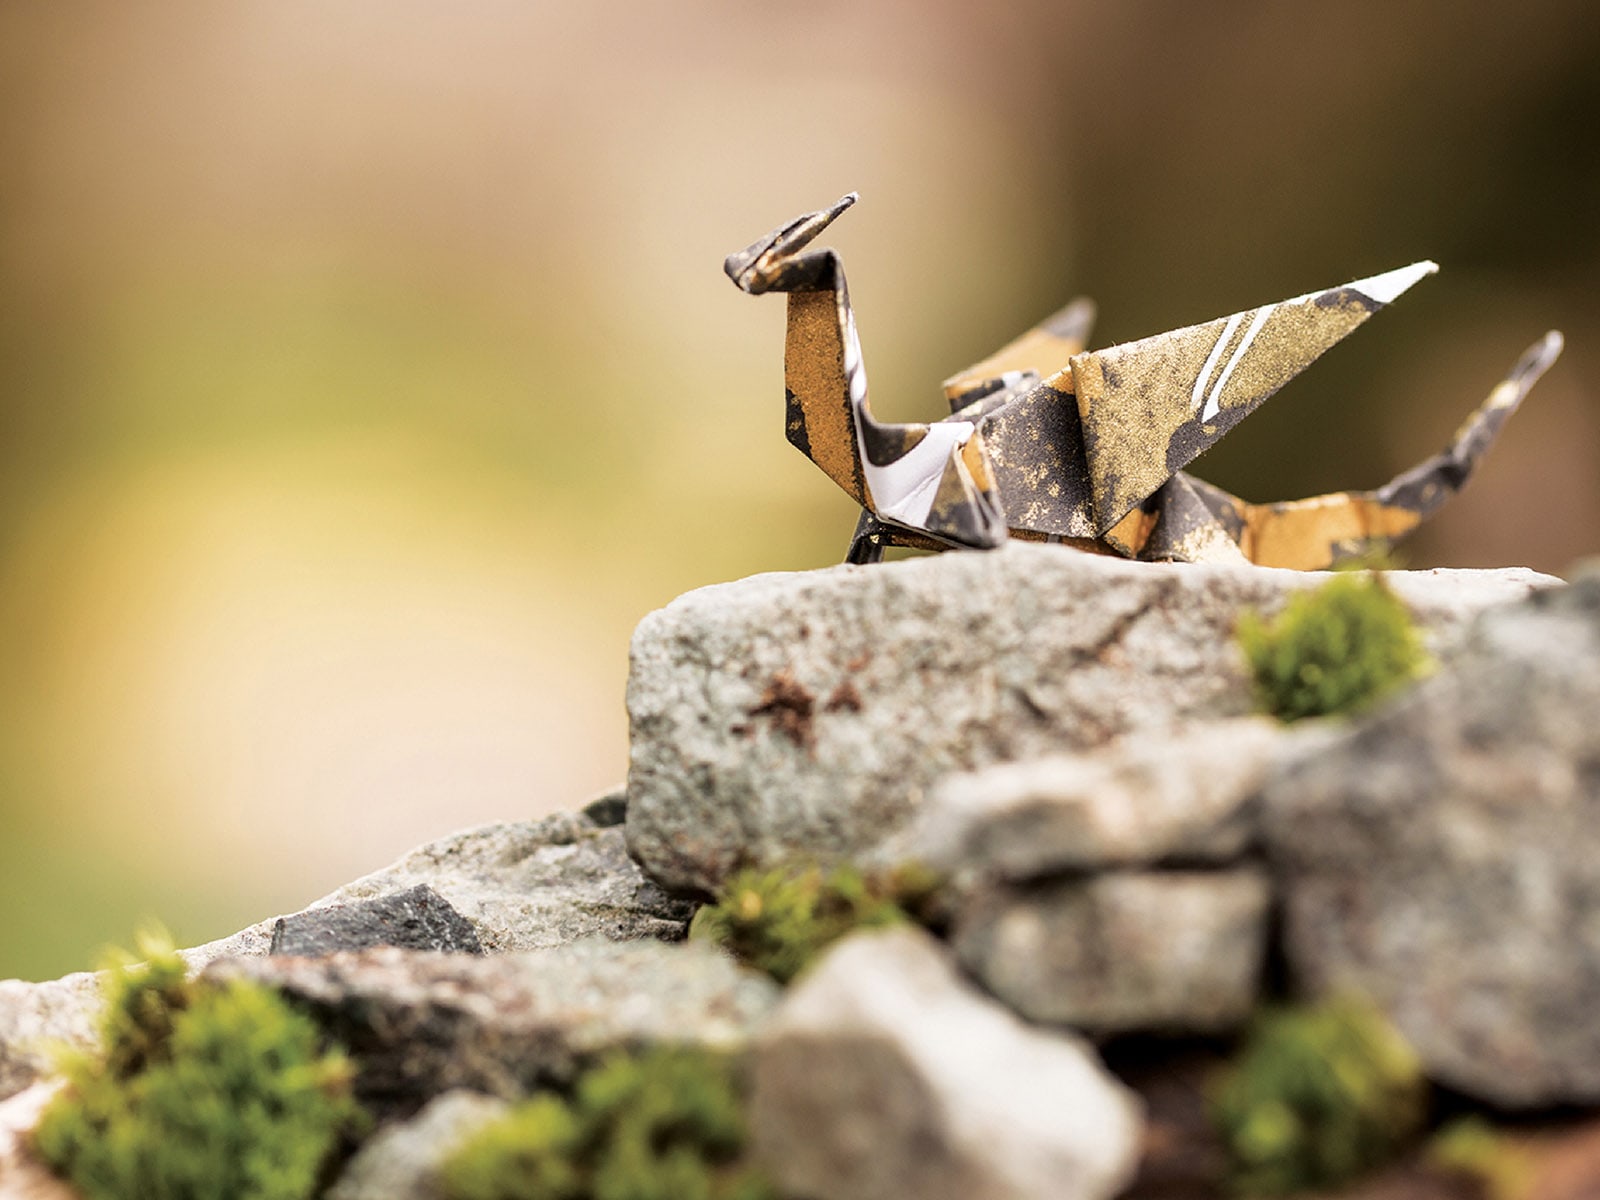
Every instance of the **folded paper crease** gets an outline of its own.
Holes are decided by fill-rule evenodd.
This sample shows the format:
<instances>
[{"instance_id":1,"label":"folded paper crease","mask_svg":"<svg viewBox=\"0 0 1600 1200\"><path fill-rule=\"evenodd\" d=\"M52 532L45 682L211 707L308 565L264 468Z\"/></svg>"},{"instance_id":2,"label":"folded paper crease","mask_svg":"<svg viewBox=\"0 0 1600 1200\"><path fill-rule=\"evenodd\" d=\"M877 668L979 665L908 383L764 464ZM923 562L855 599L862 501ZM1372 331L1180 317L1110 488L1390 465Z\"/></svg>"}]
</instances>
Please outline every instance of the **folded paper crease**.
<instances>
[{"instance_id":1,"label":"folded paper crease","mask_svg":"<svg viewBox=\"0 0 1600 1200\"><path fill-rule=\"evenodd\" d=\"M785 292L789 303L785 355L787 436L865 510L846 561L874 562L887 546L993 548L1008 537L1068 544L1143 560L1233 562L1312 569L1386 550L1459 490L1510 414L1561 351L1561 335L1553 331L1533 345L1462 426L1449 446L1374 491L1349 491L1271 504L1252 504L1187 474L1185 468L1305 368L1438 266L1426 261L1121 345L1088 350L1095 305L1080 297L980 362L944 381L949 414L931 423L881 423L871 411L864 363L841 260L833 249L809 249L812 240L858 199L852 192L829 208L803 215L726 258L725 272L746 293Z\"/></svg>"}]
</instances>

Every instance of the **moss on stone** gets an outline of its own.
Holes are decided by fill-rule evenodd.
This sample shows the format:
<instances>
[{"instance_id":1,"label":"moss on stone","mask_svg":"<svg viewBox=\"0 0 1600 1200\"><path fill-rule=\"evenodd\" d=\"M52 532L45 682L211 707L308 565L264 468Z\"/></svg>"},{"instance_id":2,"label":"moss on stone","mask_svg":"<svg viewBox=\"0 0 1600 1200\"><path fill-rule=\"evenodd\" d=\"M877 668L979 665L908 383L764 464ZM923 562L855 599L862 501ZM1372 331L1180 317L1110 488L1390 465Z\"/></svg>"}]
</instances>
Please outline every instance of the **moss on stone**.
<instances>
[{"instance_id":1,"label":"moss on stone","mask_svg":"<svg viewBox=\"0 0 1600 1200\"><path fill-rule=\"evenodd\" d=\"M146 937L141 946L145 962L124 964L110 972L100 1051L64 1059L65 1088L44 1113L34 1135L36 1152L88 1200L216 1200L302 1200L313 1195L338 1138L362 1119L350 1095L352 1071L343 1055L325 1050L315 1026L270 990L251 984L203 985L188 980L185 965L171 947Z\"/></svg>"},{"instance_id":2,"label":"moss on stone","mask_svg":"<svg viewBox=\"0 0 1600 1200\"><path fill-rule=\"evenodd\" d=\"M1380 574L1340 574L1318 589L1294 595L1270 623L1254 612L1243 614L1236 634L1251 669L1260 707L1284 721L1358 711L1419 674L1427 666L1427 658L1407 608L1384 583Z\"/></svg>"},{"instance_id":3,"label":"moss on stone","mask_svg":"<svg viewBox=\"0 0 1600 1200\"><path fill-rule=\"evenodd\" d=\"M787 984L827 946L855 929L889 926L909 919L907 907L915 907L931 886L914 867L886 876L868 876L848 864L825 871L816 866L788 866L762 870L745 869L730 878L717 902L700 908L690 927L690 938L709 940L726 948L739 960Z\"/></svg>"},{"instance_id":4,"label":"moss on stone","mask_svg":"<svg viewBox=\"0 0 1600 1200\"><path fill-rule=\"evenodd\" d=\"M1249 1196L1284 1196L1307 1190L1339 1186L1389 1161L1418 1135L1426 1116L1428 1093L1417 1056L1384 1016L1367 1002L1351 997L1338 997L1311 1008L1270 1012L1257 1019L1237 1057L1221 1078L1214 1097L1213 1116L1231 1157L1234 1190Z\"/></svg>"},{"instance_id":5,"label":"moss on stone","mask_svg":"<svg viewBox=\"0 0 1600 1200\"><path fill-rule=\"evenodd\" d=\"M464 1143L446 1162L442 1174L448 1200L776 1200L765 1178L744 1160L746 1134L740 1093L731 1063L711 1052L681 1048L659 1048L637 1055L617 1054L582 1076L570 1099L546 1093L532 1098Z\"/></svg>"}]
</instances>

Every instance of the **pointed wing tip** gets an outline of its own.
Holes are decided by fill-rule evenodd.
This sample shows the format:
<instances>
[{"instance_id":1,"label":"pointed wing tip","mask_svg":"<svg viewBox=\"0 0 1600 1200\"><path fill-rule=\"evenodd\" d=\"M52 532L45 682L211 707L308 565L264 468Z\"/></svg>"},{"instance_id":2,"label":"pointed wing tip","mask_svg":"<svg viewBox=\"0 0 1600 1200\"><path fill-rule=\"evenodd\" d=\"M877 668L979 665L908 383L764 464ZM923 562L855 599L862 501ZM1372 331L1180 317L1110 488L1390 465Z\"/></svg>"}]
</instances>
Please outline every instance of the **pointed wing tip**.
<instances>
[{"instance_id":1,"label":"pointed wing tip","mask_svg":"<svg viewBox=\"0 0 1600 1200\"><path fill-rule=\"evenodd\" d=\"M1079 296L1040 324L1046 332L1058 337L1086 341L1097 316L1097 305L1090 297Z\"/></svg>"},{"instance_id":2,"label":"pointed wing tip","mask_svg":"<svg viewBox=\"0 0 1600 1200\"><path fill-rule=\"evenodd\" d=\"M1527 350L1511 372L1510 379L1524 386L1525 391L1552 366L1564 349L1564 336L1559 330L1550 330Z\"/></svg>"},{"instance_id":3,"label":"pointed wing tip","mask_svg":"<svg viewBox=\"0 0 1600 1200\"><path fill-rule=\"evenodd\" d=\"M1347 286L1380 304L1388 304L1422 279L1439 271L1438 264L1430 260L1423 260L1415 263L1354 282Z\"/></svg>"}]
</instances>

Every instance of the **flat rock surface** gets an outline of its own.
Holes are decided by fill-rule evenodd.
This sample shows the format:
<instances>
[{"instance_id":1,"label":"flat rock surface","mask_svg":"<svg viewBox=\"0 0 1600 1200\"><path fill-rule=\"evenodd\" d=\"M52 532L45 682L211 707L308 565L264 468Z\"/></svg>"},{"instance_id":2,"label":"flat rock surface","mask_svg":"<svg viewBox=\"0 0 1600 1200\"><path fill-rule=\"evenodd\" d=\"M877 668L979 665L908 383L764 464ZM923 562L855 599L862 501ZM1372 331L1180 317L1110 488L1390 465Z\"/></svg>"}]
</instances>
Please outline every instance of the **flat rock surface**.
<instances>
[{"instance_id":1,"label":"flat rock surface","mask_svg":"<svg viewBox=\"0 0 1600 1200\"><path fill-rule=\"evenodd\" d=\"M704 944L669 945L652 941L615 942L593 939L553 948L483 957L383 949L319 959L249 958L219 960L204 972L207 978L256 980L277 990L306 1010L361 1061L357 1091L378 1113L409 1113L441 1091L460 1087L512 1099L536 1085L566 1083L579 1067L609 1050L662 1042L738 1048L775 1002L778 988L769 979L742 971L728 957Z\"/></svg>"},{"instance_id":2,"label":"flat rock surface","mask_svg":"<svg viewBox=\"0 0 1600 1200\"><path fill-rule=\"evenodd\" d=\"M1232 631L1243 609L1276 610L1291 593L1324 582L1325 575L1259 568L1139 563L1014 541L994 552L947 554L880 565L758 576L689 593L642 620L632 640L628 703L632 730L627 827L629 847L651 875L672 889L712 893L734 868L801 855L829 858L863 855L893 833L940 778L984 765L1095 747L1132 730L1159 731L1250 711L1251 690ZM1391 572L1385 577L1417 617L1432 651L1448 657L1475 613L1560 582L1523 569L1494 571Z\"/></svg>"},{"instance_id":3,"label":"flat rock surface","mask_svg":"<svg viewBox=\"0 0 1600 1200\"><path fill-rule=\"evenodd\" d=\"M321 906L275 921L269 950L270 954L309 957L385 946L452 953L484 954L474 927L430 887L422 884L367 900Z\"/></svg>"},{"instance_id":4,"label":"flat rock surface","mask_svg":"<svg viewBox=\"0 0 1600 1200\"><path fill-rule=\"evenodd\" d=\"M952 939L955 952L968 971L1007 1006L1029 1019L1104 1034L1144 1031L1217 1033L1232 1030L1250 1017L1260 993L1271 893L1268 877L1258 866L1202 871L1127 871L984 889L968 899L957 917Z\"/></svg>"},{"instance_id":5,"label":"flat rock surface","mask_svg":"<svg viewBox=\"0 0 1600 1200\"><path fill-rule=\"evenodd\" d=\"M1373 995L1418 1050L1431 1077L1504 1107L1600 1102L1600 838L1600 575L1589 572L1568 587L1486 615L1448 667L1278 777L1265 793L1265 833L1286 906L1285 947L1295 981L1308 993L1353 986Z\"/></svg>"},{"instance_id":6,"label":"flat rock surface","mask_svg":"<svg viewBox=\"0 0 1600 1200\"><path fill-rule=\"evenodd\" d=\"M1138 1151L1140 1122L1137 1103L1079 1040L1031 1028L969 987L936 941L921 931L903 928L855 935L836 946L798 980L757 1043L752 1060L751 1128L757 1156L789 1193L845 1200L1100 1200L1115 1194L1131 1176Z\"/></svg>"}]
</instances>

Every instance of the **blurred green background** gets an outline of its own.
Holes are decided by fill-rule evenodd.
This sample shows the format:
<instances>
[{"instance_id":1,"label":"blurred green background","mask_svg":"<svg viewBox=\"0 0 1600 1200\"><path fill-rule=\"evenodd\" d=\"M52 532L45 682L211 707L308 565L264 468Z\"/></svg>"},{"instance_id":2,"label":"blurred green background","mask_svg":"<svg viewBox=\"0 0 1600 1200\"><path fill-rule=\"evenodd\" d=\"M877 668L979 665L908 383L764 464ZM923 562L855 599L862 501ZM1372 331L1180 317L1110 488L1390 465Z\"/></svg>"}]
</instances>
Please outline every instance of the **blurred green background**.
<instances>
[{"instance_id":1,"label":"blurred green background","mask_svg":"<svg viewBox=\"0 0 1600 1200\"><path fill-rule=\"evenodd\" d=\"M829 236L846 257L880 412L902 420L940 413L938 381L1081 291L1101 302L1100 344L1145 335L1433 256L1445 270L1285 392L1200 465L1200 474L1256 500L1375 484L1437 448L1526 345L1552 325L1567 331L1568 353L1515 420L1469 491L1408 546L1410 564L1565 566L1597 545L1600 487L1600 9L1585 0L1525 4L1417 3L824 3L250 0L216 3L13 0L0 7L0 735L0 976L42 977L78 967L150 913L191 944L302 903L446 830L580 804L624 774L626 642L633 622L683 589L748 573L837 562L855 519L847 502L782 438L782 303L743 298L720 273L721 258L779 222L855 188L864 200Z\"/></svg>"}]
</instances>

